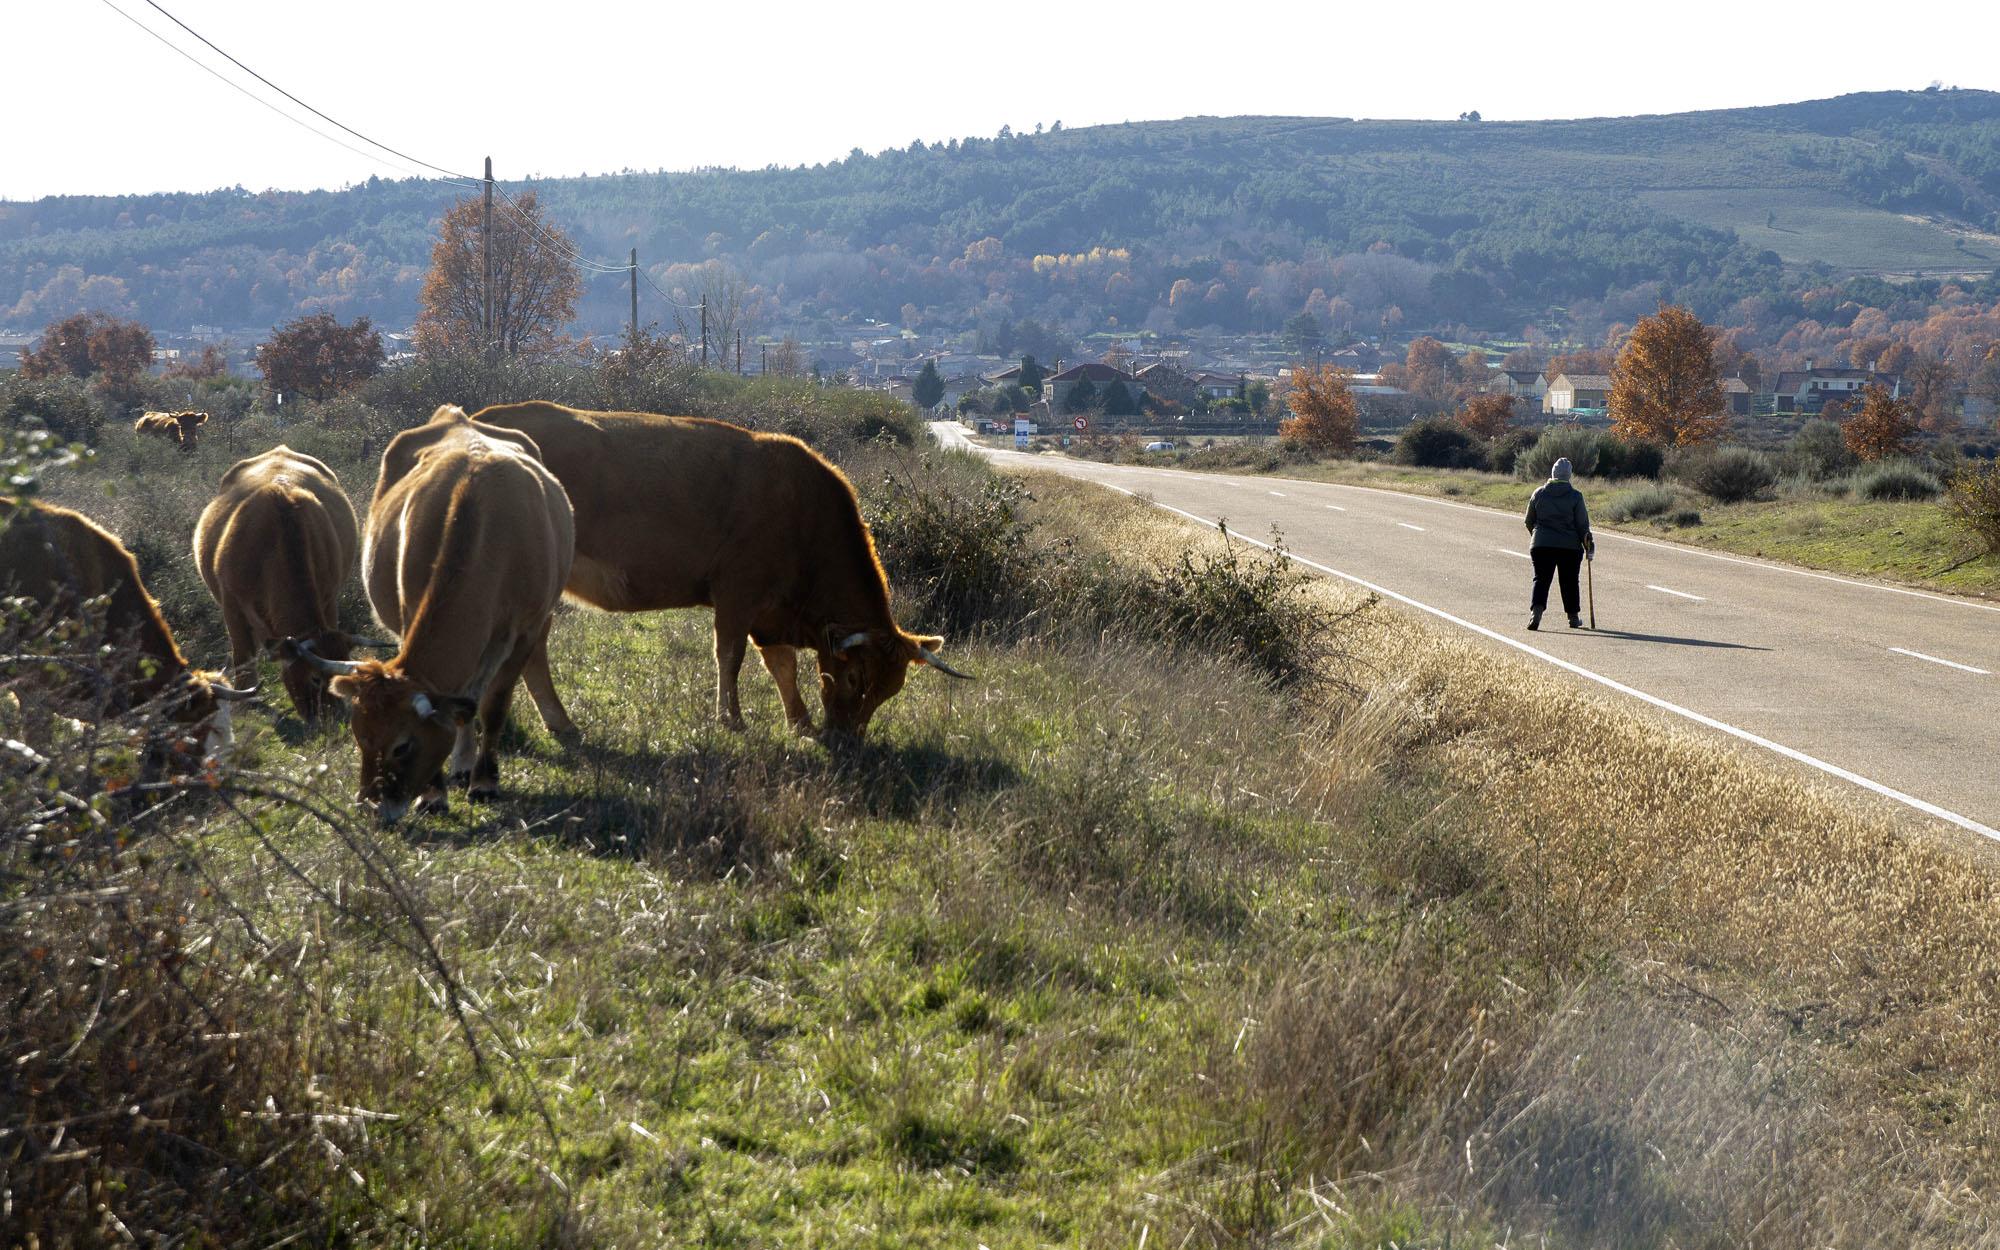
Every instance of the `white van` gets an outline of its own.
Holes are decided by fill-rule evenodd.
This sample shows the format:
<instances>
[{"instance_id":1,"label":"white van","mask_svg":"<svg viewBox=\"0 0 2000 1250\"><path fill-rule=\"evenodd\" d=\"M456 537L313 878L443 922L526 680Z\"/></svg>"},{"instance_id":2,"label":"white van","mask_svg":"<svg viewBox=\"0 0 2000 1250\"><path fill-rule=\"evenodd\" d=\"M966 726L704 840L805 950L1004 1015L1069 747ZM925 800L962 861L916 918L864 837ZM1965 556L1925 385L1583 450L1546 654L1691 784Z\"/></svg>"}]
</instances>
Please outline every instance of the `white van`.
<instances>
[{"instance_id":1,"label":"white van","mask_svg":"<svg viewBox=\"0 0 2000 1250\"><path fill-rule=\"evenodd\" d=\"M1175 450L1175 444L1170 440L1155 440L1146 444L1144 450L1148 452L1166 452Z\"/></svg>"}]
</instances>

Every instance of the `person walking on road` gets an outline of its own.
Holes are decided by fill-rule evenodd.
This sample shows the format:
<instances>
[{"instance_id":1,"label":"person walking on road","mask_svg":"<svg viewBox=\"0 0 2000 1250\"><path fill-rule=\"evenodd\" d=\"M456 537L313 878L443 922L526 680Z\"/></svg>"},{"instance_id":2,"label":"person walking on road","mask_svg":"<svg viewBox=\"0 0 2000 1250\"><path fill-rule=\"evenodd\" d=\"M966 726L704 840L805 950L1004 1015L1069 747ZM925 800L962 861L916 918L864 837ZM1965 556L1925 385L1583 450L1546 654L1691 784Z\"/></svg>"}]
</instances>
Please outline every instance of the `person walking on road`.
<instances>
[{"instance_id":1,"label":"person walking on road","mask_svg":"<svg viewBox=\"0 0 2000 1250\"><path fill-rule=\"evenodd\" d=\"M1538 630L1547 604L1551 578L1559 577L1561 593L1570 628L1581 628L1578 572L1585 554L1595 549L1583 496L1571 483L1573 468L1568 458L1558 458L1552 466L1550 479L1534 492L1527 507L1525 522L1532 536L1530 553L1534 571L1529 630Z\"/></svg>"}]
</instances>

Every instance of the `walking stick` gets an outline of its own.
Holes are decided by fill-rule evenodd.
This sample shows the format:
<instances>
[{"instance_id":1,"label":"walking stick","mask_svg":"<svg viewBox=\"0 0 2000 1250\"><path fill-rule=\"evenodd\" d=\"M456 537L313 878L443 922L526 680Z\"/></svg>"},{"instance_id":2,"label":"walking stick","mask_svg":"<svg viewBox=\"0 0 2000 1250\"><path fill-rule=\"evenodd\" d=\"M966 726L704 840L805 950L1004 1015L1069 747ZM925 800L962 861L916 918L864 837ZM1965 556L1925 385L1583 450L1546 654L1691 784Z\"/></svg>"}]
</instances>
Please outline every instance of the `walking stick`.
<instances>
[{"instance_id":1,"label":"walking stick","mask_svg":"<svg viewBox=\"0 0 2000 1250\"><path fill-rule=\"evenodd\" d=\"M1586 552L1586 578L1589 607L1589 628L1595 631L1594 592L1594 576L1592 571L1594 564L1594 549Z\"/></svg>"}]
</instances>

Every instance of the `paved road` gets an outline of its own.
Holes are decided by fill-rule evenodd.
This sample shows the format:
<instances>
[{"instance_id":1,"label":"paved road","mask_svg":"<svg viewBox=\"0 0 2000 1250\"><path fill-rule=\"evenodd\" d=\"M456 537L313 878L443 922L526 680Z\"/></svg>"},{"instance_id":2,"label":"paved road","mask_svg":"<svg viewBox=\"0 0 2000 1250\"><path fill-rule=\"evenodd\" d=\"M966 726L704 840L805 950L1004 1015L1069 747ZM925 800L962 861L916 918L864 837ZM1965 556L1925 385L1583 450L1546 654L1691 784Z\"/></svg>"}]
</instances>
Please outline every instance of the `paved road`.
<instances>
[{"instance_id":1,"label":"paved road","mask_svg":"<svg viewBox=\"0 0 2000 1250\"><path fill-rule=\"evenodd\" d=\"M1245 539L1267 539L1274 524L1300 563L1369 587L1484 636L2000 841L2000 770L1994 767L1994 736L2000 724L2000 607L1601 531L1594 570L1598 631L1565 630L1558 593L1539 633L1525 631L1530 573L1523 522L1512 514L1443 500L1334 484L1098 464L1059 456L987 451L1003 467L1054 471L1114 486L1207 523L1220 519ZM941 441L973 448L962 427L943 421L933 426Z\"/></svg>"}]
</instances>

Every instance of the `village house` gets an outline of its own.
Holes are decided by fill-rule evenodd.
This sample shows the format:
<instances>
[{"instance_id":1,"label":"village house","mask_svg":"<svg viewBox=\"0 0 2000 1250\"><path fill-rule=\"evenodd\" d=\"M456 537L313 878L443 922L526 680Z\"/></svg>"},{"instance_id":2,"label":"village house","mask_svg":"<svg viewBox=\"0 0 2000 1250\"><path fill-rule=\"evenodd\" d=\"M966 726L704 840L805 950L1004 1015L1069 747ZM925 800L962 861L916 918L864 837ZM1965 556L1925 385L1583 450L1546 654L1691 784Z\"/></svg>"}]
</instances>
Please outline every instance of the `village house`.
<instances>
[{"instance_id":1,"label":"village house","mask_svg":"<svg viewBox=\"0 0 2000 1250\"><path fill-rule=\"evenodd\" d=\"M1542 371L1530 369L1501 369L1493 371L1492 376L1483 388L1485 393L1505 395L1511 398L1533 400L1538 406L1549 389L1549 379Z\"/></svg>"},{"instance_id":2,"label":"village house","mask_svg":"<svg viewBox=\"0 0 2000 1250\"><path fill-rule=\"evenodd\" d=\"M1070 392L1081 382L1087 379L1101 398L1109 385L1115 382L1125 387L1135 407L1143 401L1146 395L1145 387L1136 377L1116 367L1099 362L1087 362L1070 367L1044 380L1044 393L1057 412L1066 411L1066 402Z\"/></svg>"},{"instance_id":3,"label":"village house","mask_svg":"<svg viewBox=\"0 0 2000 1250\"><path fill-rule=\"evenodd\" d=\"M1243 398L1246 384L1245 376L1241 374L1227 374L1206 371L1195 374L1193 380L1195 385L1204 396L1210 399Z\"/></svg>"},{"instance_id":4,"label":"village house","mask_svg":"<svg viewBox=\"0 0 2000 1250\"><path fill-rule=\"evenodd\" d=\"M1560 373L1548 381L1548 388L1542 399L1542 412L1550 414L1567 414L1575 412L1601 413L1607 410L1611 381L1607 375L1596 375Z\"/></svg>"},{"instance_id":5,"label":"village house","mask_svg":"<svg viewBox=\"0 0 2000 1250\"><path fill-rule=\"evenodd\" d=\"M1899 395L1900 378L1869 369L1853 368L1816 368L1813 359L1807 359L1805 370L1781 372L1774 387L1776 413L1819 413L1829 401L1858 399L1861 392L1870 386L1881 386L1893 395Z\"/></svg>"}]
</instances>

